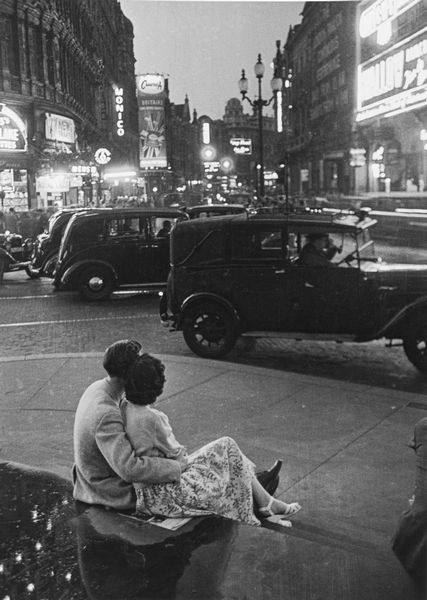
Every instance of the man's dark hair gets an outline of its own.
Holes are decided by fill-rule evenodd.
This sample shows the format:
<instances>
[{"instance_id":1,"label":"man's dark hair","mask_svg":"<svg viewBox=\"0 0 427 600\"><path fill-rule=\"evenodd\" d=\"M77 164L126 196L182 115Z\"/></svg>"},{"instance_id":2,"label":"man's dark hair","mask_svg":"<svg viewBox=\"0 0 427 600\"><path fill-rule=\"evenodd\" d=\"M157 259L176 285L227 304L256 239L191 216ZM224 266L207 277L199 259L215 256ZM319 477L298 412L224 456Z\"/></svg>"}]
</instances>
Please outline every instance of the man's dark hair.
<instances>
[{"instance_id":1,"label":"man's dark hair","mask_svg":"<svg viewBox=\"0 0 427 600\"><path fill-rule=\"evenodd\" d=\"M137 357L130 367L125 385L125 394L128 401L134 404L143 405L148 405L154 403L157 398L163 391L164 384L166 379L164 374L165 368L164 364L158 359L146 353Z\"/></svg>"},{"instance_id":2,"label":"man's dark hair","mask_svg":"<svg viewBox=\"0 0 427 600\"><path fill-rule=\"evenodd\" d=\"M126 378L129 368L138 356L142 349L142 345L137 340L119 340L107 348L104 354L103 363L104 368L110 376L117 377Z\"/></svg>"}]
</instances>

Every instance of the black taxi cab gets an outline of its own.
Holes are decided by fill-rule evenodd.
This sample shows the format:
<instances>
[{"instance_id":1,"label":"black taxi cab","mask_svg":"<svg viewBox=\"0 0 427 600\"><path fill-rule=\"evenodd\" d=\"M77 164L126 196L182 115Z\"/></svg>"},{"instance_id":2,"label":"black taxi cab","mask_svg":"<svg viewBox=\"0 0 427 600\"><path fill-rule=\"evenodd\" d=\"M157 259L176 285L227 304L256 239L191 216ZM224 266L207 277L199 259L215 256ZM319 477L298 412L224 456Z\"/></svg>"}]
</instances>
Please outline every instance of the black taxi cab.
<instances>
[{"instance_id":1,"label":"black taxi cab","mask_svg":"<svg viewBox=\"0 0 427 600\"><path fill-rule=\"evenodd\" d=\"M375 339L402 340L407 357L421 372L427 372L427 265L389 264L376 257L371 232L377 222L362 211L358 213L332 211L327 214L322 212L274 215L239 215L196 220L179 223L171 234L171 267L167 290L167 307L164 299L161 308L162 320L174 330L182 330L187 345L199 356L215 358L227 355L240 335L285 337L297 339L314 339L363 342ZM303 260L309 246L316 238L324 240L318 252L322 259L311 263Z\"/></svg>"},{"instance_id":2,"label":"black taxi cab","mask_svg":"<svg viewBox=\"0 0 427 600\"><path fill-rule=\"evenodd\" d=\"M115 290L129 290L165 286L169 269L169 235L177 221L188 218L182 211L170 209L136 208L102 208L75 214L70 218L63 235L54 274L54 285L57 290L76 290L84 300L99 300L107 298Z\"/></svg>"}]
</instances>

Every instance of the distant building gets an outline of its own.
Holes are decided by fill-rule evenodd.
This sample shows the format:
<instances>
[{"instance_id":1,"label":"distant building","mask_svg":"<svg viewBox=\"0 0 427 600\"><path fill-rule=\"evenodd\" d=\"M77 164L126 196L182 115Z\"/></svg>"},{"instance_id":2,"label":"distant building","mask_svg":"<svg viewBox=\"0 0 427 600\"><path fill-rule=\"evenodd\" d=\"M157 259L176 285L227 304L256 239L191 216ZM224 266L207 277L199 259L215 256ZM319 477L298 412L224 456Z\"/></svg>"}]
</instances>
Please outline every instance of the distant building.
<instances>
[{"instance_id":1,"label":"distant building","mask_svg":"<svg viewBox=\"0 0 427 600\"><path fill-rule=\"evenodd\" d=\"M245 113L242 102L237 98L231 98L226 104L223 120L225 128L225 134L228 154L232 156L235 165L234 170L239 183L254 189L256 188L257 166L259 159L259 120L254 108L253 113ZM280 162L279 137L276 131L274 117L263 114L263 146L266 193L268 193L269 183L274 184L274 179L269 179L269 173L274 175Z\"/></svg>"},{"instance_id":2,"label":"distant building","mask_svg":"<svg viewBox=\"0 0 427 600\"><path fill-rule=\"evenodd\" d=\"M111 184L100 180L108 169L120 167L135 170L138 158L138 135L132 24L124 15L117 0L94 2L90 0L3 0L0 4L0 100L0 189L6 192L5 202L20 208L76 204L98 203L111 195ZM95 162L95 151L103 148L99 156L102 164Z\"/></svg>"}]
</instances>

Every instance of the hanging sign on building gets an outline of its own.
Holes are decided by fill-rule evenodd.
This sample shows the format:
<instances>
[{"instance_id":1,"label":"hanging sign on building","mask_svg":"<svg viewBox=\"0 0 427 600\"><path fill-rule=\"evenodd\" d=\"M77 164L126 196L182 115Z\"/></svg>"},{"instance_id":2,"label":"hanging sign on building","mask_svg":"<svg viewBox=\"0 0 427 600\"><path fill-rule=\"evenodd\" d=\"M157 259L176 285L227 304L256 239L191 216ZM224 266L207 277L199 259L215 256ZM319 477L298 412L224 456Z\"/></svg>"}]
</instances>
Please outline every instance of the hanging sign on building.
<instances>
[{"instance_id":1,"label":"hanging sign on building","mask_svg":"<svg viewBox=\"0 0 427 600\"><path fill-rule=\"evenodd\" d=\"M94 156L96 163L100 165L104 165L111 161L111 152L106 148L98 148L95 153Z\"/></svg>"},{"instance_id":2,"label":"hanging sign on building","mask_svg":"<svg viewBox=\"0 0 427 600\"><path fill-rule=\"evenodd\" d=\"M351 167L360 167L365 165L366 163L366 150L363 148L350 148L349 152L350 156L350 158L349 163Z\"/></svg>"},{"instance_id":3,"label":"hanging sign on building","mask_svg":"<svg viewBox=\"0 0 427 600\"><path fill-rule=\"evenodd\" d=\"M46 113L45 126L45 136L47 140L51 140L57 142L62 142L70 144L75 144L75 124L73 119L60 115L50 113Z\"/></svg>"},{"instance_id":4,"label":"hanging sign on building","mask_svg":"<svg viewBox=\"0 0 427 600\"><path fill-rule=\"evenodd\" d=\"M124 102L123 87L114 87L114 97L116 117L116 132L119 137L123 136L125 132L124 127Z\"/></svg>"},{"instance_id":5,"label":"hanging sign on building","mask_svg":"<svg viewBox=\"0 0 427 600\"><path fill-rule=\"evenodd\" d=\"M230 138L230 144L233 148L233 153L240 155L252 155L252 140L248 138Z\"/></svg>"},{"instance_id":6,"label":"hanging sign on building","mask_svg":"<svg viewBox=\"0 0 427 600\"><path fill-rule=\"evenodd\" d=\"M138 75L136 79L137 87L139 135L140 139L140 168L167 168L165 124L165 87L164 76L160 74L145 74L143 75Z\"/></svg>"},{"instance_id":7,"label":"hanging sign on building","mask_svg":"<svg viewBox=\"0 0 427 600\"><path fill-rule=\"evenodd\" d=\"M26 127L23 121L16 112L9 108L6 104L0 103L0 151L27 151L27 138Z\"/></svg>"}]
</instances>

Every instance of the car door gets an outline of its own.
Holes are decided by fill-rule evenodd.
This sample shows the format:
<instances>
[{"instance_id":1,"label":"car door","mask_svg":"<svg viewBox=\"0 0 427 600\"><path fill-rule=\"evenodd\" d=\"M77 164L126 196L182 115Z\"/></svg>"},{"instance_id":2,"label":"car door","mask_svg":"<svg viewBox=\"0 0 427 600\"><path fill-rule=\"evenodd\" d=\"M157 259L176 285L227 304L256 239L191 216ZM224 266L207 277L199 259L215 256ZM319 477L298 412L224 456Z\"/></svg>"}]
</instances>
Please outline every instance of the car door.
<instances>
[{"instance_id":1,"label":"car door","mask_svg":"<svg viewBox=\"0 0 427 600\"><path fill-rule=\"evenodd\" d=\"M141 282L162 284L166 282L170 267L170 244L169 233L164 227L164 222L169 221L172 227L175 223L176 219L164 217L150 216L141 217L141 230L144 234L145 243L141 243L139 249L139 277Z\"/></svg>"},{"instance_id":2,"label":"car door","mask_svg":"<svg viewBox=\"0 0 427 600\"><path fill-rule=\"evenodd\" d=\"M252 222L246 222L234 227L232 231L230 265L224 273L223 284L223 289L237 310L249 330L273 330L279 328L283 319L282 290L286 268L285 254L283 239L283 227L279 224L272 224Z\"/></svg>"},{"instance_id":3,"label":"car door","mask_svg":"<svg viewBox=\"0 0 427 600\"><path fill-rule=\"evenodd\" d=\"M286 297L283 302L288 305L289 310L285 323L286 329L304 332L317 333L354 333L358 331L360 315L360 290L363 283L363 277L359 268L334 266L330 267L291 265L288 275L289 284L284 291Z\"/></svg>"},{"instance_id":4,"label":"car door","mask_svg":"<svg viewBox=\"0 0 427 600\"><path fill-rule=\"evenodd\" d=\"M138 216L126 215L115 215L108 219L108 255L108 259L118 275L120 285L126 285L137 284L140 278L139 269L139 263L140 247L146 243L143 234L140 229L140 220Z\"/></svg>"}]
</instances>

